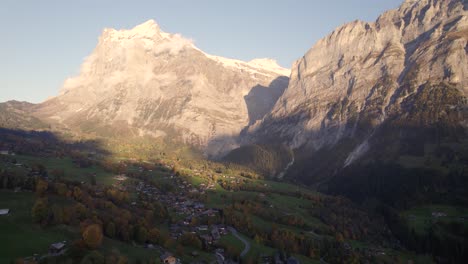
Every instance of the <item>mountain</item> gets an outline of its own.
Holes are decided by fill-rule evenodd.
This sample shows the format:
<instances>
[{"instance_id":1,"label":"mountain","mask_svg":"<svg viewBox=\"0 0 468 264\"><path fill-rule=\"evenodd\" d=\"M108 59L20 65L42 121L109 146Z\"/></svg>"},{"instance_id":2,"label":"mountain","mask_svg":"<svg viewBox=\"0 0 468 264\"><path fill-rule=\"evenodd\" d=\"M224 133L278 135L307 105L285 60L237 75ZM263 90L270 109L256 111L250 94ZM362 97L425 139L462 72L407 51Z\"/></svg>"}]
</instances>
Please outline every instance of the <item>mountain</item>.
<instances>
[{"instance_id":1,"label":"mountain","mask_svg":"<svg viewBox=\"0 0 468 264\"><path fill-rule=\"evenodd\" d=\"M31 110L34 106L33 104L25 102L9 101L10 102L0 103L0 128L16 129L25 130L41 130L50 129L49 125L43 122L37 118L32 115Z\"/></svg>"},{"instance_id":2,"label":"mountain","mask_svg":"<svg viewBox=\"0 0 468 264\"><path fill-rule=\"evenodd\" d=\"M33 112L40 119L75 132L90 135L127 139L140 137L161 138L194 146L215 155L235 146L237 137L242 129L260 119L270 111L288 84L289 70L282 68L272 59L258 59L246 62L209 55L197 48L192 41L177 34L164 33L154 20L150 20L129 30L105 29L93 53L84 61L79 75L66 80L60 95L36 106Z\"/></svg>"},{"instance_id":3,"label":"mountain","mask_svg":"<svg viewBox=\"0 0 468 264\"><path fill-rule=\"evenodd\" d=\"M288 177L310 184L328 186L331 179L350 166L361 165L376 161L396 163L405 167L443 167L441 157L447 154L462 160L463 153L468 153L467 128L468 124L467 97L468 89L468 29L467 2L460 0L407 0L398 9L385 12L373 23L357 21L344 25L319 41L300 59L293 66L289 85L270 113L260 121L251 126L243 138L243 144L271 144L284 143L294 150L296 156L295 163L288 172ZM336 180L337 185L344 183Z\"/></svg>"}]
</instances>

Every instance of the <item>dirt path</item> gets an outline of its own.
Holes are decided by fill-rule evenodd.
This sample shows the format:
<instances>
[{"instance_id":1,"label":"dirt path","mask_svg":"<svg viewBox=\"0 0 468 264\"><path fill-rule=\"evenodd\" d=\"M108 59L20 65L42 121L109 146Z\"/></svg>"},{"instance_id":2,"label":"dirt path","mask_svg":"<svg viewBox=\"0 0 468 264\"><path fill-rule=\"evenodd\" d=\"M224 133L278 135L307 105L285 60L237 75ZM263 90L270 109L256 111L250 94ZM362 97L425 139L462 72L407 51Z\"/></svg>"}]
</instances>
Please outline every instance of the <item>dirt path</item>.
<instances>
[{"instance_id":1,"label":"dirt path","mask_svg":"<svg viewBox=\"0 0 468 264\"><path fill-rule=\"evenodd\" d=\"M240 257L243 258L250 250L251 246L249 242L244 239L244 238L239 235L236 229L232 227L228 227L228 230L237 238L244 243L245 247L243 251L241 252Z\"/></svg>"}]
</instances>

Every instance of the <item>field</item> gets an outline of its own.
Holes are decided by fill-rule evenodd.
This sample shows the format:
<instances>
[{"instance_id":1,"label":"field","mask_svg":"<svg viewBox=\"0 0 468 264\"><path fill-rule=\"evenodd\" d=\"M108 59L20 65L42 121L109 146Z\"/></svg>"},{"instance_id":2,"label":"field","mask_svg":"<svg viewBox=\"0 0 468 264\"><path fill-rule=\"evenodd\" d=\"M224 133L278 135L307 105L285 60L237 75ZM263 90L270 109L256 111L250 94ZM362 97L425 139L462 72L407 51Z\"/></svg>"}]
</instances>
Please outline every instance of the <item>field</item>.
<instances>
[{"instance_id":1,"label":"field","mask_svg":"<svg viewBox=\"0 0 468 264\"><path fill-rule=\"evenodd\" d=\"M31 256L37 253L42 254L48 251L50 244L66 240L69 241L78 237L77 233L70 229L64 226L44 229L32 222L31 211L35 198L35 194L27 192L22 192L16 193L12 191L0 190L0 208L7 208L11 210L10 215L4 216L0 216L0 232L2 235L2 239L0 243L0 263L6 263L18 257Z\"/></svg>"},{"instance_id":2,"label":"field","mask_svg":"<svg viewBox=\"0 0 468 264\"><path fill-rule=\"evenodd\" d=\"M123 242L118 241L107 238L105 238L103 242L102 248L102 252L106 254L107 253L118 253L124 255L129 258L131 264L135 261L140 260L159 259L160 254L158 250L152 249L152 250L141 247L135 247Z\"/></svg>"},{"instance_id":3,"label":"field","mask_svg":"<svg viewBox=\"0 0 468 264\"><path fill-rule=\"evenodd\" d=\"M414 229L416 233L421 234L425 233L428 228L435 222L449 223L453 222L457 222L462 223L466 226L468 226L468 209L447 205L426 205L428 206L417 207L410 210L405 211L402 215L408 220L410 227ZM433 213L437 215L439 212L442 216L433 216Z\"/></svg>"},{"instance_id":4,"label":"field","mask_svg":"<svg viewBox=\"0 0 468 264\"><path fill-rule=\"evenodd\" d=\"M105 171L101 168L96 166L92 166L87 168L81 168L75 165L69 157L61 158L38 157L19 155L14 156L18 163L24 164L30 166L37 164L41 164L45 166L49 172L49 173L53 170L64 170L64 179L74 181L79 181L90 182L90 178L89 175L94 174L96 175L96 182L99 184L110 185L115 182L112 174Z\"/></svg>"}]
</instances>

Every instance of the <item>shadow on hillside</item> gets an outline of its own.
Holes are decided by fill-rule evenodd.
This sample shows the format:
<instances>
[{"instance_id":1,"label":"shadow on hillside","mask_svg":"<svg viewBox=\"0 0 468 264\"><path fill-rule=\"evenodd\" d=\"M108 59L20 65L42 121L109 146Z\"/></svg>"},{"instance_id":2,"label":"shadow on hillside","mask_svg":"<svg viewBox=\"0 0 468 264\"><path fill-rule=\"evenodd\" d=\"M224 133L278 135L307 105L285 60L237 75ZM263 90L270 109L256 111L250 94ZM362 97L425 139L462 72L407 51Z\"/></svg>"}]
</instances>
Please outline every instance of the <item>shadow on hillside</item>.
<instances>
[{"instance_id":1,"label":"shadow on hillside","mask_svg":"<svg viewBox=\"0 0 468 264\"><path fill-rule=\"evenodd\" d=\"M442 84L421 88L424 92L415 93L405 99L400 105L405 111L395 112L388 116L383 123L379 123L380 117L371 115L364 111L358 113L359 118L349 119L346 124L336 121L335 115L326 114L319 130L306 129L306 125L314 113L310 111L296 112L281 118L274 118L268 115L255 131L247 130L237 140L238 145L260 144L271 145L281 143L300 146L294 150L295 164L288 170L286 178L315 187L321 191L347 195L353 198L363 200L374 196L387 201L398 201L398 194L404 193L405 197L419 196L429 199L428 192L460 194L468 205L468 195L465 188L461 192L459 186L464 186L468 178L468 132L465 125L468 117L468 110L462 94L454 87ZM221 136L212 140L218 143L233 137ZM392 189L407 186L405 192L398 192ZM385 189L386 182L391 183L392 188ZM351 191L347 186L354 186ZM361 149L362 144L368 145Z\"/></svg>"},{"instance_id":2,"label":"shadow on hillside","mask_svg":"<svg viewBox=\"0 0 468 264\"><path fill-rule=\"evenodd\" d=\"M288 86L289 82L289 77L281 76L275 79L267 86L255 85L244 98L247 107L249 120L249 124L241 131L239 135L220 135L214 138L209 141L205 150L205 155L210 159L219 160L232 149L237 148L240 144L240 136L246 134L250 126L263 119L273 108Z\"/></svg>"},{"instance_id":3,"label":"shadow on hillside","mask_svg":"<svg viewBox=\"0 0 468 264\"><path fill-rule=\"evenodd\" d=\"M288 86L289 82L289 78L284 76L280 76L271 82L268 87L258 85L252 88L248 95L244 96L244 99L247 106L249 118L249 125L253 125L256 121L260 120L271 111L278 100L281 97Z\"/></svg>"},{"instance_id":4,"label":"shadow on hillside","mask_svg":"<svg viewBox=\"0 0 468 264\"><path fill-rule=\"evenodd\" d=\"M51 131L29 131L17 129L0 128L0 150L6 151L10 151L14 153L28 155L58 156L63 155L68 155L73 152L80 151L95 156L106 157L110 155L110 152L105 149L103 141L95 140L81 140L79 141L65 140L55 133Z\"/></svg>"}]
</instances>

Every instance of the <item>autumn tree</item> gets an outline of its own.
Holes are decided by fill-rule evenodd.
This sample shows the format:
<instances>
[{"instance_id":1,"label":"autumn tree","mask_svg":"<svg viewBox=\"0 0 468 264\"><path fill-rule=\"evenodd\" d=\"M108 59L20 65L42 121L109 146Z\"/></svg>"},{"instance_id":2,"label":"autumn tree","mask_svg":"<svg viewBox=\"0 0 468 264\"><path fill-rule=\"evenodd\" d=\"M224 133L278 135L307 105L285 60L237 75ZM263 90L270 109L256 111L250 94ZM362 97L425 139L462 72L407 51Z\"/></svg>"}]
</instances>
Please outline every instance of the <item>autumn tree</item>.
<instances>
[{"instance_id":1,"label":"autumn tree","mask_svg":"<svg viewBox=\"0 0 468 264\"><path fill-rule=\"evenodd\" d=\"M48 189L48 185L47 181L40 179L36 181L36 192L39 196L43 196L47 190Z\"/></svg>"},{"instance_id":2,"label":"autumn tree","mask_svg":"<svg viewBox=\"0 0 468 264\"><path fill-rule=\"evenodd\" d=\"M73 206L73 212L77 219L81 220L85 218L86 218L87 210L87 208L83 205L84 204L78 203Z\"/></svg>"},{"instance_id":3,"label":"autumn tree","mask_svg":"<svg viewBox=\"0 0 468 264\"><path fill-rule=\"evenodd\" d=\"M39 199L37 199L32 209L32 213L33 221L37 223L43 223L47 220L48 214L48 204L47 199L43 198Z\"/></svg>"},{"instance_id":4,"label":"autumn tree","mask_svg":"<svg viewBox=\"0 0 468 264\"><path fill-rule=\"evenodd\" d=\"M150 242L155 244L159 242L161 237L160 232L157 228L152 228L149 232L148 239Z\"/></svg>"},{"instance_id":5,"label":"autumn tree","mask_svg":"<svg viewBox=\"0 0 468 264\"><path fill-rule=\"evenodd\" d=\"M62 196L66 196L68 191L67 185L63 183L55 183L55 188L58 195Z\"/></svg>"},{"instance_id":6,"label":"autumn tree","mask_svg":"<svg viewBox=\"0 0 468 264\"><path fill-rule=\"evenodd\" d=\"M202 249L202 242L195 234L189 233L185 233L180 237L180 241L183 245L188 246L199 249Z\"/></svg>"},{"instance_id":7,"label":"autumn tree","mask_svg":"<svg viewBox=\"0 0 468 264\"><path fill-rule=\"evenodd\" d=\"M99 248L101 244L103 239L103 235L102 230L100 226L96 224L93 224L86 227L83 232L82 235L83 240L88 248L92 249L96 249Z\"/></svg>"},{"instance_id":8,"label":"autumn tree","mask_svg":"<svg viewBox=\"0 0 468 264\"><path fill-rule=\"evenodd\" d=\"M75 200L80 201L81 201L83 194L82 190L78 187L76 185L73 189L73 196Z\"/></svg>"}]
</instances>

